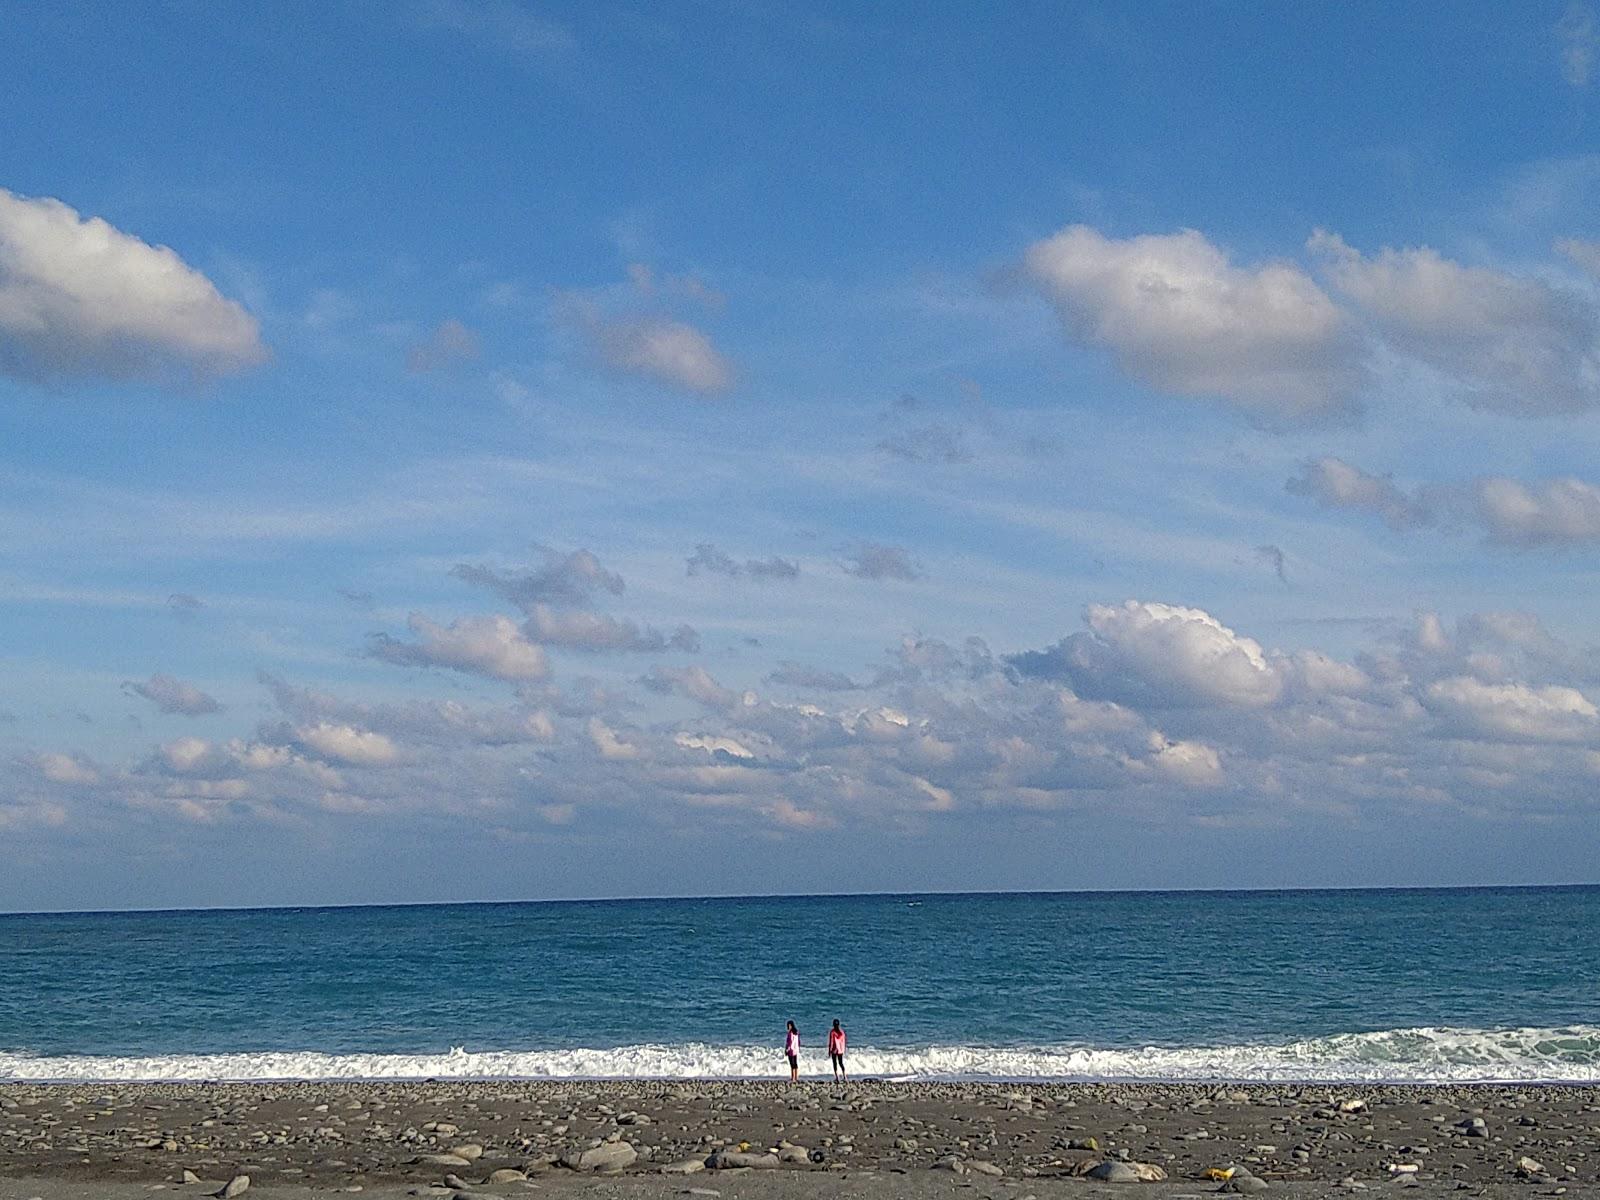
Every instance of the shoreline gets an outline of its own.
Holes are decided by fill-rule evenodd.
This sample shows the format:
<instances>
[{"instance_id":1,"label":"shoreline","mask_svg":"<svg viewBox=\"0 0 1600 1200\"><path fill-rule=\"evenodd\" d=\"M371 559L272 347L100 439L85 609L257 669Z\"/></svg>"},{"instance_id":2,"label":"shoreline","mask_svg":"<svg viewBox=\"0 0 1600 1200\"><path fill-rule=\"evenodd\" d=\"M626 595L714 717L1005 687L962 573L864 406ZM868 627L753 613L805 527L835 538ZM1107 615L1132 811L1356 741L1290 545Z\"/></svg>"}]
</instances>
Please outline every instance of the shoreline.
<instances>
[{"instance_id":1,"label":"shoreline","mask_svg":"<svg viewBox=\"0 0 1600 1200\"><path fill-rule=\"evenodd\" d=\"M646 1177L634 1186L665 1196L683 1190L687 1173L715 1190L734 1180L783 1176L751 1187L817 1189L826 1178L892 1177L936 1189L950 1183L1082 1188L1095 1163L1139 1164L1189 1188L1218 1188L1205 1172L1236 1166L1275 1187L1348 1182L1450 1187L1542 1183L1582 1190L1600 1182L1600 1083L1500 1084L1064 1083L832 1081L638 1080L0 1083L0 1178L77 1186L182 1187L185 1171L206 1182L250 1176L253 1188L412 1188L417 1195L488 1189L498 1194Z\"/></svg>"}]
</instances>

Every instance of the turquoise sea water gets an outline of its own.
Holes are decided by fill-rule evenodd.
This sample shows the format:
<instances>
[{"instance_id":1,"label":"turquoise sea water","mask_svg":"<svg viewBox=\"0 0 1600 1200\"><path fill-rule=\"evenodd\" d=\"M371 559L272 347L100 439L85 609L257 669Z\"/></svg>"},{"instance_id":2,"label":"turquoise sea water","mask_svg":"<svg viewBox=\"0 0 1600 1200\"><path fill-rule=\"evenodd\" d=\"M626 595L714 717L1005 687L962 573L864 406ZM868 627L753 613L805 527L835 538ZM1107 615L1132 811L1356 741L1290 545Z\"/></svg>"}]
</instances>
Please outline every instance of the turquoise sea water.
<instances>
[{"instance_id":1,"label":"turquoise sea water","mask_svg":"<svg viewBox=\"0 0 1600 1200\"><path fill-rule=\"evenodd\" d=\"M805 1036L808 1064L821 1069L822 1034L835 1016L848 1027L857 1072L897 1076L1035 1078L1600 1079L1600 888L869 896L0 916L0 1078L178 1078L778 1075L782 1022L793 1016Z\"/></svg>"}]
</instances>

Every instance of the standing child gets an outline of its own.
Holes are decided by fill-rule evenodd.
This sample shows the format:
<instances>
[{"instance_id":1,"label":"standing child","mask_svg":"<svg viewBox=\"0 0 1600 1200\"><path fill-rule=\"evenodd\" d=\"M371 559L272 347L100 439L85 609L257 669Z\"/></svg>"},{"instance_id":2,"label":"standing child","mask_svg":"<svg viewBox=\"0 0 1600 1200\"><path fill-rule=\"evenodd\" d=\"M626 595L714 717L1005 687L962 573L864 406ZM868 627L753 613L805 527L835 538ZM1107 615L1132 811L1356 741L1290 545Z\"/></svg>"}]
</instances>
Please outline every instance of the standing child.
<instances>
[{"instance_id":1,"label":"standing child","mask_svg":"<svg viewBox=\"0 0 1600 1200\"><path fill-rule=\"evenodd\" d=\"M842 1028L839 1020L835 1019L828 1035L827 1049L834 1072L835 1082L845 1082L846 1078L844 1059L847 1041L845 1032Z\"/></svg>"},{"instance_id":2,"label":"standing child","mask_svg":"<svg viewBox=\"0 0 1600 1200\"><path fill-rule=\"evenodd\" d=\"M800 1036L794 1022L790 1019L787 1023L787 1030L785 1040L785 1053L789 1062L791 1082L798 1082L798 1058L800 1047Z\"/></svg>"}]
</instances>

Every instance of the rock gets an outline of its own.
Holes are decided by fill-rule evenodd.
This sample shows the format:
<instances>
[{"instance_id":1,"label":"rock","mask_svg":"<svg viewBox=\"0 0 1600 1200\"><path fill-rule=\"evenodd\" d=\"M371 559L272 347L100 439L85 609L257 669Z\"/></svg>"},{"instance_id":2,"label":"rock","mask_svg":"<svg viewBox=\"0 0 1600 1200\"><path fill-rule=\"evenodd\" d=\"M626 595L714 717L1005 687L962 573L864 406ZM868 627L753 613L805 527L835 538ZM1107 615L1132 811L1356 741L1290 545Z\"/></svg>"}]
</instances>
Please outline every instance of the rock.
<instances>
[{"instance_id":1,"label":"rock","mask_svg":"<svg viewBox=\"0 0 1600 1200\"><path fill-rule=\"evenodd\" d=\"M241 1174L234 1177L216 1194L222 1200L231 1200L248 1190L252 1182L248 1175Z\"/></svg>"},{"instance_id":2,"label":"rock","mask_svg":"<svg viewBox=\"0 0 1600 1200\"><path fill-rule=\"evenodd\" d=\"M1270 1186L1267 1181L1250 1174L1237 1170L1226 1182L1222 1184L1219 1190L1241 1194L1254 1194L1269 1190Z\"/></svg>"},{"instance_id":3,"label":"rock","mask_svg":"<svg viewBox=\"0 0 1600 1200\"><path fill-rule=\"evenodd\" d=\"M1525 1176L1542 1175L1545 1171L1544 1165L1528 1156L1522 1156L1516 1161L1515 1168L1518 1173Z\"/></svg>"},{"instance_id":4,"label":"rock","mask_svg":"<svg viewBox=\"0 0 1600 1200\"><path fill-rule=\"evenodd\" d=\"M527 1177L525 1173L513 1168L502 1168L494 1171L483 1181L485 1185L491 1185L525 1181Z\"/></svg>"},{"instance_id":5,"label":"rock","mask_svg":"<svg viewBox=\"0 0 1600 1200\"><path fill-rule=\"evenodd\" d=\"M440 1154L421 1155L414 1160L414 1164L448 1167L467 1167L471 1165L469 1161L453 1154Z\"/></svg>"},{"instance_id":6,"label":"rock","mask_svg":"<svg viewBox=\"0 0 1600 1200\"><path fill-rule=\"evenodd\" d=\"M1486 1139L1491 1135L1486 1120L1481 1117L1471 1117L1457 1123L1455 1127L1464 1137Z\"/></svg>"},{"instance_id":7,"label":"rock","mask_svg":"<svg viewBox=\"0 0 1600 1200\"><path fill-rule=\"evenodd\" d=\"M200 1177L191 1170L185 1169L182 1173L181 1182L185 1184L196 1184L201 1182Z\"/></svg>"},{"instance_id":8,"label":"rock","mask_svg":"<svg viewBox=\"0 0 1600 1200\"><path fill-rule=\"evenodd\" d=\"M1117 1183L1135 1183L1140 1181L1139 1175L1130 1164L1118 1161L1103 1161L1086 1171L1086 1177L1100 1182Z\"/></svg>"},{"instance_id":9,"label":"rock","mask_svg":"<svg viewBox=\"0 0 1600 1200\"><path fill-rule=\"evenodd\" d=\"M966 1163L957 1155L948 1155L937 1160L934 1165L934 1169L948 1171L958 1175L964 1175L966 1171Z\"/></svg>"},{"instance_id":10,"label":"rock","mask_svg":"<svg viewBox=\"0 0 1600 1200\"><path fill-rule=\"evenodd\" d=\"M457 1190L464 1190L469 1189L472 1185L458 1176L452 1173L447 1173L444 1177L443 1182L446 1187Z\"/></svg>"},{"instance_id":11,"label":"rock","mask_svg":"<svg viewBox=\"0 0 1600 1200\"><path fill-rule=\"evenodd\" d=\"M706 1167L713 1169L772 1169L778 1167L780 1161L778 1155L770 1153L718 1150L705 1160Z\"/></svg>"},{"instance_id":12,"label":"rock","mask_svg":"<svg viewBox=\"0 0 1600 1200\"><path fill-rule=\"evenodd\" d=\"M992 1162L981 1160L972 1160L966 1164L969 1173L975 1173L993 1177L999 1177L1004 1175L1004 1169Z\"/></svg>"},{"instance_id":13,"label":"rock","mask_svg":"<svg viewBox=\"0 0 1600 1200\"><path fill-rule=\"evenodd\" d=\"M638 1156L634 1147L625 1142L607 1142L586 1150L577 1156L575 1161L569 1162L576 1170L588 1172L602 1172L619 1171L634 1163Z\"/></svg>"},{"instance_id":14,"label":"rock","mask_svg":"<svg viewBox=\"0 0 1600 1200\"><path fill-rule=\"evenodd\" d=\"M700 1172L705 1169L706 1164L704 1159L696 1158L690 1158L664 1165L660 1169L661 1173L686 1175Z\"/></svg>"},{"instance_id":15,"label":"rock","mask_svg":"<svg viewBox=\"0 0 1600 1200\"><path fill-rule=\"evenodd\" d=\"M468 1161L475 1161L483 1156L484 1148L481 1144L468 1143L453 1147L447 1152Z\"/></svg>"},{"instance_id":16,"label":"rock","mask_svg":"<svg viewBox=\"0 0 1600 1200\"><path fill-rule=\"evenodd\" d=\"M1098 1153L1100 1148L1097 1139L1091 1136L1086 1138L1078 1139L1070 1139L1067 1144L1067 1148L1071 1150L1086 1150Z\"/></svg>"}]
</instances>

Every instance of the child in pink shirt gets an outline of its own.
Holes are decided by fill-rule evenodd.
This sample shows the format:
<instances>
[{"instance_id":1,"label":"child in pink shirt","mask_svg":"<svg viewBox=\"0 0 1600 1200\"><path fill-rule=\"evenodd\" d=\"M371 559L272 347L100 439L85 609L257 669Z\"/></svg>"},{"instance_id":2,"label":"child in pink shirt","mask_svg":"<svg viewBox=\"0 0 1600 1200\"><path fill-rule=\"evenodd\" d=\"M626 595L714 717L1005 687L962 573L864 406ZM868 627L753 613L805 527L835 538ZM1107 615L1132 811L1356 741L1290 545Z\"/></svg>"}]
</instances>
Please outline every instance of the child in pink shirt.
<instances>
[{"instance_id":1,"label":"child in pink shirt","mask_svg":"<svg viewBox=\"0 0 1600 1200\"><path fill-rule=\"evenodd\" d=\"M827 1049L834 1071L835 1082L842 1082L846 1080L844 1058L847 1041L846 1035L839 1022L836 1018L828 1035Z\"/></svg>"},{"instance_id":2,"label":"child in pink shirt","mask_svg":"<svg viewBox=\"0 0 1600 1200\"><path fill-rule=\"evenodd\" d=\"M798 1058L800 1046L800 1036L794 1022L790 1019L787 1023L787 1030L785 1040L785 1053L789 1061L791 1082L798 1082Z\"/></svg>"}]
</instances>

